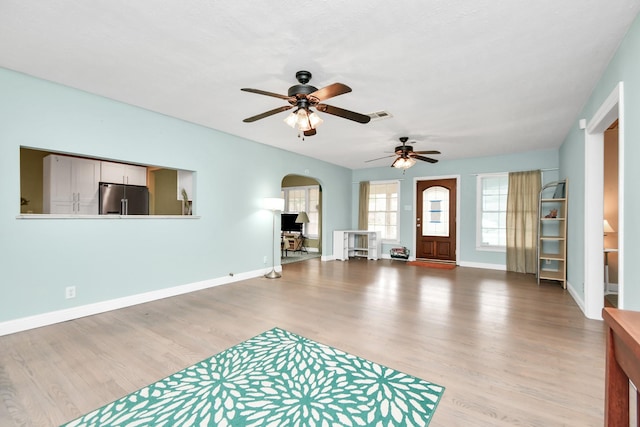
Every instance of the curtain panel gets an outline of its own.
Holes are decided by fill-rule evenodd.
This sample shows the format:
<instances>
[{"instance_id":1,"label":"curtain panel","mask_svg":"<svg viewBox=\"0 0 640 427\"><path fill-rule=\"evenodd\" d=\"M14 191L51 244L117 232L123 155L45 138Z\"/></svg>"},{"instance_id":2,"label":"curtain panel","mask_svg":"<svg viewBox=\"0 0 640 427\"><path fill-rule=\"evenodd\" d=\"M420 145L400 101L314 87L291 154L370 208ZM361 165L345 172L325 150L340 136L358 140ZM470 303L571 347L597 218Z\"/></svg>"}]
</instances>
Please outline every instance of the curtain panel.
<instances>
[{"instance_id":1,"label":"curtain panel","mask_svg":"<svg viewBox=\"0 0 640 427\"><path fill-rule=\"evenodd\" d=\"M537 273L538 264L537 255L539 216L538 209L538 200L541 187L541 170L533 170L535 171L515 172L509 173L509 182L507 202L506 235L506 253L507 271L523 273Z\"/></svg>"},{"instance_id":2,"label":"curtain panel","mask_svg":"<svg viewBox=\"0 0 640 427\"><path fill-rule=\"evenodd\" d=\"M370 193L370 186L368 181L362 181L359 185L359 202L358 225L358 230L368 230L369 199ZM359 247L368 247L367 236L358 236L358 243Z\"/></svg>"}]
</instances>

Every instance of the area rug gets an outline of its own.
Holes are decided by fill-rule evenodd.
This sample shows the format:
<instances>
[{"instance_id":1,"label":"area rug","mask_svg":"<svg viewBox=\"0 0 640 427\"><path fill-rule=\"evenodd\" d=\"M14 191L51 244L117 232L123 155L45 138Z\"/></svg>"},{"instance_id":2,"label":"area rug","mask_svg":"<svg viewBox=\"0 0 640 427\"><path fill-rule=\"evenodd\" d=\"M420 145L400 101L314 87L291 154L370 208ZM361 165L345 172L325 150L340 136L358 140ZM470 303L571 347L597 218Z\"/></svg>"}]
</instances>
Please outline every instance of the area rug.
<instances>
[{"instance_id":1,"label":"area rug","mask_svg":"<svg viewBox=\"0 0 640 427\"><path fill-rule=\"evenodd\" d=\"M443 263L423 261L409 261L406 265L418 266L422 267L442 269L451 270L456 268L456 264Z\"/></svg>"},{"instance_id":2,"label":"area rug","mask_svg":"<svg viewBox=\"0 0 640 427\"><path fill-rule=\"evenodd\" d=\"M428 426L445 388L316 342L279 328L274 328L81 417L64 425L69 427L86 426L334 426L368 426L373 425L396 426Z\"/></svg>"}]
</instances>

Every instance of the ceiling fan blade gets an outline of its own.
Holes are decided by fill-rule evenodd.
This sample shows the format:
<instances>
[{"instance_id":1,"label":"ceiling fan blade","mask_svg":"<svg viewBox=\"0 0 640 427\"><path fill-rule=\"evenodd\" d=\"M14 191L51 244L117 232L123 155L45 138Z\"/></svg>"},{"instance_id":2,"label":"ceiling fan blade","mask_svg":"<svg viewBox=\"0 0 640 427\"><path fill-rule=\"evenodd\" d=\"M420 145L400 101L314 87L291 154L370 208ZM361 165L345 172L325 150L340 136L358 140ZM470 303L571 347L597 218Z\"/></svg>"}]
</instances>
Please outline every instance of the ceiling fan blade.
<instances>
[{"instance_id":1,"label":"ceiling fan blade","mask_svg":"<svg viewBox=\"0 0 640 427\"><path fill-rule=\"evenodd\" d=\"M390 157L394 157L395 155L396 154L392 155L391 155L378 158L374 159L367 160L364 162L370 162L378 160L385 159Z\"/></svg>"},{"instance_id":2,"label":"ceiling fan blade","mask_svg":"<svg viewBox=\"0 0 640 427\"><path fill-rule=\"evenodd\" d=\"M411 157L420 160L425 161L431 163L437 163L438 161L439 160L427 157L426 157L419 155L413 154L409 156Z\"/></svg>"},{"instance_id":3,"label":"ceiling fan blade","mask_svg":"<svg viewBox=\"0 0 640 427\"><path fill-rule=\"evenodd\" d=\"M257 115L244 119L243 122L250 123L270 116L290 109L294 107L290 105L289 106L285 106L279 107Z\"/></svg>"},{"instance_id":4,"label":"ceiling fan blade","mask_svg":"<svg viewBox=\"0 0 640 427\"><path fill-rule=\"evenodd\" d=\"M435 150L428 150L426 151L413 151L414 153L419 154L442 154L439 151Z\"/></svg>"},{"instance_id":5,"label":"ceiling fan blade","mask_svg":"<svg viewBox=\"0 0 640 427\"><path fill-rule=\"evenodd\" d=\"M352 90L351 88L341 83L335 83L320 89L308 95L311 97L317 98L320 102L321 101L340 95L351 92Z\"/></svg>"},{"instance_id":6,"label":"ceiling fan blade","mask_svg":"<svg viewBox=\"0 0 640 427\"><path fill-rule=\"evenodd\" d=\"M371 120L370 116L343 109L325 104L318 104L316 107L319 111L354 121L364 124L368 123Z\"/></svg>"},{"instance_id":7,"label":"ceiling fan blade","mask_svg":"<svg viewBox=\"0 0 640 427\"><path fill-rule=\"evenodd\" d=\"M257 89L247 88L242 88L241 91L244 91L259 94L278 98L283 99L288 101L292 98L291 97L271 92L261 90Z\"/></svg>"}]
</instances>

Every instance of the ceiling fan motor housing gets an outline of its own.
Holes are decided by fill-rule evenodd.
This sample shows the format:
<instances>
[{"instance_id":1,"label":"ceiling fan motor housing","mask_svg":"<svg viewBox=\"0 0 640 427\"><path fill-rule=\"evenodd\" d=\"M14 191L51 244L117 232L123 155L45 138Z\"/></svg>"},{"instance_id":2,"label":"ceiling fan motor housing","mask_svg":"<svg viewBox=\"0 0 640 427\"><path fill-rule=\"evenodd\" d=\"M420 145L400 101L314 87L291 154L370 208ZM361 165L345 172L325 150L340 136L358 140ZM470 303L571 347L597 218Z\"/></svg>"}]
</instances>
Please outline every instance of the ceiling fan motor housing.
<instances>
[{"instance_id":1,"label":"ceiling fan motor housing","mask_svg":"<svg viewBox=\"0 0 640 427\"><path fill-rule=\"evenodd\" d=\"M311 79L312 75L311 72L302 70L296 73L296 78L300 84L290 87L288 91L288 96L293 97L304 98L308 95L319 90L315 87L307 84Z\"/></svg>"},{"instance_id":2,"label":"ceiling fan motor housing","mask_svg":"<svg viewBox=\"0 0 640 427\"><path fill-rule=\"evenodd\" d=\"M413 148L410 146L402 145L400 146L396 146L394 152L395 150L395 154L400 155L402 155L404 157L413 152Z\"/></svg>"},{"instance_id":3,"label":"ceiling fan motor housing","mask_svg":"<svg viewBox=\"0 0 640 427\"><path fill-rule=\"evenodd\" d=\"M292 97L301 95L305 95L305 96L317 91L318 89L315 87L311 85L303 84L299 84L301 85L295 85L289 88L288 92L288 96Z\"/></svg>"}]
</instances>

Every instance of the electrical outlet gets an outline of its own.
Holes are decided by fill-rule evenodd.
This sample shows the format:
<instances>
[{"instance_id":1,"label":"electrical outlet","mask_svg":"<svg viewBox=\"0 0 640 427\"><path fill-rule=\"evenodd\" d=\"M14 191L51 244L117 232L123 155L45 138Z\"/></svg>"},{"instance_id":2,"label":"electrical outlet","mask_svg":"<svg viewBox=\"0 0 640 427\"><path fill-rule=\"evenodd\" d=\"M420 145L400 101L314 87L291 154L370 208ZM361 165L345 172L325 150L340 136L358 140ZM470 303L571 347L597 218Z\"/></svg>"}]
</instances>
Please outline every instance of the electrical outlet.
<instances>
[{"instance_id":1,"label":"electrical outlet","mask_svg":"<svg viewBox=\"0 0 640 427\"><path fill-rule=\"evenodd\" d=\"M65 288L65 298L67 299L71 299L76 297L76 287L74 286L69 286Z\"/></svg>"}]
</instances>

